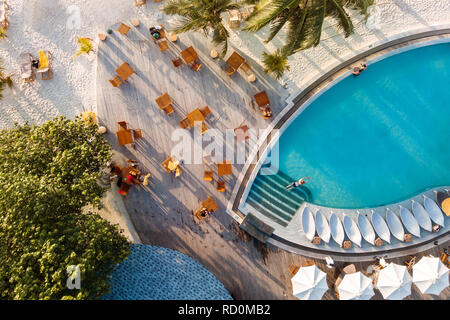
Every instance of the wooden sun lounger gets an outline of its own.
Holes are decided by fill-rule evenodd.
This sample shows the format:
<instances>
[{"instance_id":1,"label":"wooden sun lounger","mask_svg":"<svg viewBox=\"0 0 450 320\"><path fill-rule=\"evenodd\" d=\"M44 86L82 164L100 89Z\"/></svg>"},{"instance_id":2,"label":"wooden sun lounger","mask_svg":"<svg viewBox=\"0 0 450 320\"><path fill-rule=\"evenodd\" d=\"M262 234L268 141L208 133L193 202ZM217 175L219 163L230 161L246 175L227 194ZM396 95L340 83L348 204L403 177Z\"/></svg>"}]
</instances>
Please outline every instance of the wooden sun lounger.
<instances>
[{"instance_id":1,"label":"wooden sun lounger","mask_svg":"<svg viewBox=\"0 0 450 320\"><path fill-rule=\"evenodd\" d=\"M52 55L51 54L48 50L40 50L39 53L40 60L40 64L41 64L37 72L41 74L41 80L49 80L53 78L53 72L51 68ZM47 59L47 62L44 61Z\"/></svg>"},{"instance_id":2,"label":"wooden sun lounger","mask_svg":"<svg viewBox=\"0 0 450 320\"><path fill-rule=\"evenodd\" d=\"M109 80L109 81L113 87L119 87L122 83L122 81L119 76L115 76L113 79Z\"/></svg>"},{"instance_id":3,"label":"wooden sun lounger","mask_svg":"<svg viewBox=\"0 0 450 320\"><path fill-rule=\"evenodd\" d=\"M255 95L254 96L254 97L259 108L265 119L269 118L272 116L272 112L270 106L270 101L266 92L267 91L263 91Z\"/></svg>"},{"instance_id":4,"label":"wooden sun lounger","mask_svg":"<svg viewBox=\"0 0 450 320\"><path fill-rule=\"evenodd\" d=\"M123 64L116 69L116 72L120 77L123 81L126 81L129 77L135 73L136 73L130 66L127 62L124 62Z\"/></svg>"},{"instance_id":5,"label":"wooden sun lounger","mask_svg":"<svg viewBox=\"0 0 450 320\"><path fill-rule=\"evenodd\" d=\"M21 53L19 57L20 69L21 77L25 83L30 83L34 81L35 79L35 74L32 67L32 58L31 54L27 53Z\"/></svg>"}]
</instances>

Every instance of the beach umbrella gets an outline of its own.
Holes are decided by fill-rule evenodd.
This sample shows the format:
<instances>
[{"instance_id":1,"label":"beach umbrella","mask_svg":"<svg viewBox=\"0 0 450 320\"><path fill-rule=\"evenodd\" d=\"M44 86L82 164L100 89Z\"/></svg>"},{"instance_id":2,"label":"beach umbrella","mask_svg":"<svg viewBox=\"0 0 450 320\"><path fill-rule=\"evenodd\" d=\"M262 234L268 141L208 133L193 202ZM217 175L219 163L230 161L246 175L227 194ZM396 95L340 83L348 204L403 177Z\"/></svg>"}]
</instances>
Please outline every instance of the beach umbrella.
<instances>
[{"instance_id":1,"label":"beach umbrella","mask_svg":"<svg viewBox=\"0 0 450 320\"><path fill-rule=\"evenodd\" d=\"M401 300L407 296L411 294L411 289L412 279L407 270L407 267L392 263L389 263L387 266L379 271L378 278L376 284L376 286L382 294L384 299Z\"/></svg>"},{"instance_id":2,"label":"beach umbrella","mask_svg":"<svg viewBox=\"0 0 450 320\"><path fill-rule=\"evenodd\" d=\"M420 290L424 294L432 294L439 295L442 290L449 286L449 269L438 259L440 258L424 256L420 261L413 266L413 282Z\"/></svg>"},{"instance_id":3,"label":"beach umbrella","mask_svg":"<svg viewBox=\"0 0 450 320\"><path fill-rule=\"evenodd\" d=\"M294 276L291 280L293 289L293 294L298 298L302 300L320 300L324 294L328 289L326 278L326 273L320 270L315 264L311 266L305 267L300 268L298 272Z\"/></svg>"},{"instance_id":4,"label":"beach umbrella","mask_svg":"<svg viewBox=\"0 0 450 320\"><path fill-rule=\"evenodd\" d=\"M369 300L374 294L372 280L364 275L360 272L356 272L351 274L346 274L341 282L338 287L338 291L340 300Z\"/></svg>"}]
</instances>

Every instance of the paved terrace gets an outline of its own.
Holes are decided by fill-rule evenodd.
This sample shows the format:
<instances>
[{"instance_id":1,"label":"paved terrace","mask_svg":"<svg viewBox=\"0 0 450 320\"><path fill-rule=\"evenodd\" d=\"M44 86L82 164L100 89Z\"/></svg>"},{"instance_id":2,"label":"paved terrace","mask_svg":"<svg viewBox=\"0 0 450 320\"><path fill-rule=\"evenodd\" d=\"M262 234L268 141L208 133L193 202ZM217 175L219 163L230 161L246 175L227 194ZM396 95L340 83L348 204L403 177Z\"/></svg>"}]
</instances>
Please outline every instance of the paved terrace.
<instances>
[{"instance_id":1,"label":"paved terrace","mask_svg":"<svg viewBox=\"0 0 450 320\"><path fill-rule=\"evenodd\" d=\"M238 127L244 122L252 128L264 128L270 123L263 118L252 102L253 95L260 90L266 90L272 102L274 115L278 114L285 105L286 92L275 82L267 77L250 61L258 80L255 84L250 84L238 72L230 78L222 69L223 63L209 58L209 48L204 38L181 36L176 44L170 43L170 52L160 52L158 46L148 39L148 25L142 22L138 29L132 28L127 38L115 32L99 45L97 77L97 106L100 120L108 129L107 138L115 151L115 157L124 164L127 158L140 159L142 172L150 171L152 175L148 188L133 187L124 200L133 223L143 243L166 247L178 250L192 257L203 265L221 281L235 299L292 299L288 267L293 262L300 266L308 262L306 258L269 246L269 249L250 238L226 212L226 206L242 165L233 165L233 175L226 177L227 189L226 193L218 193L213 183L203 181L203 165L184 165L182 177L174 178L163 169L160 163L169 156L174 143L170 138L173 130L179 128L179 121L189 112L198 107L209 106L212 112L206 122L207 127L221 130ZM193 43L203 65L202 71L196 73L185 66L175 69L171 62L177 53ZM143 129L143 139L136 143L136 148L118 147L116 135L118 121L127 121L131 127ZM192 213L209 194L221 207L212 217L198 224L194 221ZM113 75L116 68L126 60L137 73L119 88L113 88L108 81ZM167 91L174 101L175 114L168 116L156 106L154 98ZM345 264L339 262L336 269L329 269L319 261L318 266L327 273L330 287ZM435 299L435 296L424 296L413 286L411 299ZM445 299L450 298L450 289L446 288L438 298ZM337 299L331 289L325 294L324 299ZM357 263L357 270L365 270L369 264ZM437 255L439 251L437 247L428 252ZM214 173L217 179L216 166L212 166ZM234 48L230 48L228 55L232 53ZM375 298L382 297L378 292ZM111 28L117 30L117 24Z\"/></svg>"}]
</instances>

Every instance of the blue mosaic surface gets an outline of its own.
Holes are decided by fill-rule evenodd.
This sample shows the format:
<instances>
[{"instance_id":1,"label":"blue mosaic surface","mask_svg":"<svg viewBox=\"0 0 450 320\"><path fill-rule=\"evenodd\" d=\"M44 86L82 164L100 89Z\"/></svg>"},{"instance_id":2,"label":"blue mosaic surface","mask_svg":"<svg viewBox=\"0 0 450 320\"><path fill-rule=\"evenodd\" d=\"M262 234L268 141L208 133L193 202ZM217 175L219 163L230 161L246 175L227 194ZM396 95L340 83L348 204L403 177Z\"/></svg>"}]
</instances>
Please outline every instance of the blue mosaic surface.
<instances>
[{"instance_id":1,"label":"blue mosaic surface","mask_svg":"<svg viewBox=\"0 0 450 320\"><path fill-rule=\"evenodd\" d=\"M177 251L160 247L141 244L133 244L130 250L131 252L128 259L117 265L111 276L111 280L112 286L108 294L103 295L102 300L232 300L230 295L222 284L216 277L200 264L188 256Z\"/></svg>"}]
</instances>

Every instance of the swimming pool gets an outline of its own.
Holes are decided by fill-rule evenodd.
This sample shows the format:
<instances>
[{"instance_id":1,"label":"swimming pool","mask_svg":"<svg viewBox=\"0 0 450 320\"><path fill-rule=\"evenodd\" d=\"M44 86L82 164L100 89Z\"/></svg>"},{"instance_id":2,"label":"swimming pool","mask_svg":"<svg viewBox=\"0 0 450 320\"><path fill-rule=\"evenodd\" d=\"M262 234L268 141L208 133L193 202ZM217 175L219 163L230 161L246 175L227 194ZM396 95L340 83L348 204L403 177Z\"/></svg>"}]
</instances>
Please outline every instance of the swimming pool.
<instances>
[{"instance_id":1,"label":"swimming pool","mask_svg":"<svg viewBox=\"0 0 450 320\"><path fill-rule=\"evenodd\" d=\"M322 206L348 209L374 207L399 202L431 188L450 184L450 42L417 48L397 54L372 64L359 76L348 76L317 97L285 130L279 140L279 173L273 177L258 175L251 188L247 201L257 202L274 192L287 193L283 190L283 185L305 176L312 176L311 180L300 193L306 195L299 201L297 195L291 197L298 208L303 200ZM260 190L266 190L265 195Z\"/></svg>"}]
</instances>

